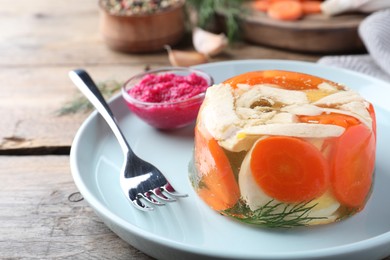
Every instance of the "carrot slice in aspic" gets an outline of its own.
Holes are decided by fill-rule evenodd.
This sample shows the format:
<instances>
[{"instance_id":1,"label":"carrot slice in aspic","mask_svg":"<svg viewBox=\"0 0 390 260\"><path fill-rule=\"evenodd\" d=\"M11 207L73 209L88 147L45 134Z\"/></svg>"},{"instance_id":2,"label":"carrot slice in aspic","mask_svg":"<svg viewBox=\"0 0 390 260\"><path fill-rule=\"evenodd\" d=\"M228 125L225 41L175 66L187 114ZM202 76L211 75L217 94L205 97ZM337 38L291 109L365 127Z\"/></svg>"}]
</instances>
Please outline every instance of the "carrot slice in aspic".
<instances>
[{"instance_id":1,"label":"carrot slice in aspic","mask_svg":"<svg viewBox=\"0 0 390 260\"><path fill-rule=\"evenodd\" d=\"M228 159L223 150L215 139L211 137L207 139L204 134L200 131L198 125L195 129L195 164L197 169L203 174L201 178L199 187L198 194L209 206L218 211L225 210L234 206L237 202L239 200L240 194L239 188L233 172Z\"/></svg>"},{"instance_id":2,"label":"carrot slice in aspic","mask_svg":"<svg viewBox=\"0 0 390 260\"><path fill-rule=\"evenodd\" d=\"M288 137L276 136L263 139L257 142L252 152L250 165L253 176L256 182L266 194L280 201L288 203L296 203L311 200L320 196L325 192L328 187L329 179L329 168L325 159L321 153L315 146L308 142L294 137Z\"/></svg>"},{"instance_id":3,"label":"carrot slice in aspic","mask_svg":"<svg viewBox=\"0 0 390 260\"><path fill-rule=\"evenodd\" d=\"M372 131L363 125L356 125L348 128L338 140L335 144L331 159L332 167L331 181L334 193L339 202L348 207L355 208L359 210L363 208L367 197L371 189L375 162L375 147L376 145L375 136Z\"/></svg>"},{"instance_id":4,"label":"carrot slice in aspic","mask_svg":"<svg viewBox=\"0 0 390 260\"><path fill-rule=\"evenodd\" d=\"M374 107L370 102L369 104L368 110L370 115L370 116L372 120L372 130L376 138L376 127L377 129L376 122L376 116Z\"/></svg>"},{"instance_id":5,"label":"carrot slice in aspic","mask_svg":"<svg viewBox=\"0 0 390 260\"><path fill-rule=\"evenodd\" d=\"M360 121L354 117L342 114L334 113L324 113L324 114L313 116L298 116L299 120L302 122L308 123L325 124L337 125L342 127L347 128L351 126L360 124Z\"/></svg>"},{"instance_id":6,"label":"carrot slice in aspic","mask_svg":"<svg viewBox=\"0 0 390 260\"><path fill-rule=\"evenodd\" d=\"M370 104L368 111L372 119L372 131L355 118L350 116L332 113L315 116L299 116L301 122L338 125L346 128L343 135L336 139L330 139L326 141L326 145L331 145L332 149L330 160L331 164L331 181L334 193L339 202L348 207L360 209L363 208L365 201L368 196L372 183L372 177L375 162L376 124L375 112L373 106Z\"/></svg>"},{"instance_id":7,"label":"carrot slice in aspic","mask_svg":"<svg viewBox=\"0 0 390 260\"><path fill-rule=\"evenodd\" d=\"M318 77L302 73L288 71L278 70L265 70L263 71L257 71L249 72L236 76L225 81L224 83L229 84L234 88L237 87L237 84L246 84L250 85L263 84L272 84L277 85L283 88L291 90L298 90L317 89L318 85L325 82L334 86L338 87L338 84L328 80Z\"/></svg>"}]
</instances>

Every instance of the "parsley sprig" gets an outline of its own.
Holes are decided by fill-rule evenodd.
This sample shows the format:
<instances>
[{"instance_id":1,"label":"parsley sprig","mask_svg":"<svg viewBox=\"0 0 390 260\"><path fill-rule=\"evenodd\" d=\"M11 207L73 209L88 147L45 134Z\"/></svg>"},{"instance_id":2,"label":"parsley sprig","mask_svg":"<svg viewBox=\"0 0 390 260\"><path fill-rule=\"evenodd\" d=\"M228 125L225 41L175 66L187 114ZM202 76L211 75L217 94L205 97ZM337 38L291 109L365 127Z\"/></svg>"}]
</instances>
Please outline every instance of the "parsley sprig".
<instances>
[{"instance_id":1,"label":"parsley sprig","mask_svg":"<svg viewBox=\"0 0 390 260\"><path fill-rule=\"evenodd\" d=\"M206 30L208 24L214 19L214 15L217 11L222 13L226 19L226 31L228 38L231 42L235 40L239 37L239 28L238 17L243 11L242 4L245 0L187 0L186 3L196 11L198 15L198 26Z\"/></svg>"}]
</instances>

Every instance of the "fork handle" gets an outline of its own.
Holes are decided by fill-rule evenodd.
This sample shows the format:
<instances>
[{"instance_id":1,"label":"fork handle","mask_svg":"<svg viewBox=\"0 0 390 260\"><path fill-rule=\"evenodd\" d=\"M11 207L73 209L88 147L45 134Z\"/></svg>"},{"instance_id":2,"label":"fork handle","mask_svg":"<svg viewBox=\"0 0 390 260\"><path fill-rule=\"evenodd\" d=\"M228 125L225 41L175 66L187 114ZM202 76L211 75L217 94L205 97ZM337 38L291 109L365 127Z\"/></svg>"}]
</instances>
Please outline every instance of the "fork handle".
<instances>
[{"instance_id":1,"label":"fork handle","mask_svg":"<svg viewBox=\"0 0 390 260\"><path fill-rule=\"evenodd\" d=\"M92 79L86 71L81 69L77 69L69 72L69 76L73 82L85 96L93 105L105 120L113 132L117 139L124 153L133 153L121 130L113 113L100 91Z\"/></svg>"}]
</instances>

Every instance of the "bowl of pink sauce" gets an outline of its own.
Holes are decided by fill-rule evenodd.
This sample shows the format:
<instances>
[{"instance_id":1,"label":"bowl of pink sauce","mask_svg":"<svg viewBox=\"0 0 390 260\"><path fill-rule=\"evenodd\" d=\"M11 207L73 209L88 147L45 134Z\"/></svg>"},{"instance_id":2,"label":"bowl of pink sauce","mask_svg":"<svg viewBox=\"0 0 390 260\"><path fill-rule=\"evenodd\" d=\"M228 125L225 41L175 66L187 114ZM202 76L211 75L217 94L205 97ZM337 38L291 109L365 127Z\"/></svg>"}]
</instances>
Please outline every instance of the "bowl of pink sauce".
<instances>
[{"instance_id":1,"label":"bowl of pink sauce","mask_svg":"<svg viewBox=\"0 0 390 260\"><path fill-rule=\"evenodd\" d=\"M192 123L196 120L199 109L204 99L207 88L214 83L212 77L204 72L195 69L180 67L169 67L152 70L138 74L129 79L122 87L122 94L127 105L132 112L144 121L153 127L160 129L174 129L183 127Z\"/></svg>"}]
</instances>

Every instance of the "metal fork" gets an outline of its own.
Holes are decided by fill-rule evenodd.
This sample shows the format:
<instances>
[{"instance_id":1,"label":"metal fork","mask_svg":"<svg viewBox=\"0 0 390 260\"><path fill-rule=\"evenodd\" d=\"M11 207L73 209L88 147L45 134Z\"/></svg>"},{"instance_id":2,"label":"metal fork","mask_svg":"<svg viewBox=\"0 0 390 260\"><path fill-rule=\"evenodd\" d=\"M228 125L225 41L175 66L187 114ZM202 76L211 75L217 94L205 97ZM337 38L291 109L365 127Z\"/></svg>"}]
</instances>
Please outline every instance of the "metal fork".
<instances>
[{"instance_id":1,"label":"metal fork","mask_svg":"<svg viewBox=\"0 0 390 260\"><path fill-rule=\"evenodd\" d=\"M86 71L79 69L68 72L69 76L73 82L93 105L105 120L110 127L117 139L124 154L124 161L121 169L120 184L122 190L130 201L138 210L149 211L154 209L153 205L158 206L165 205L166 202L171 202L176 201L176 198L185 197L188 195L178 193L170 184L162 173L153 165L141 159L135 154L126 140L124 135L119 127L114 115L94 82Z\"/></svg>"}]
</instances>

